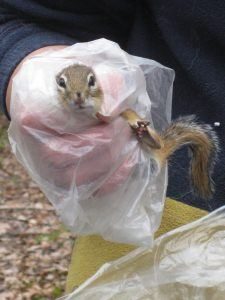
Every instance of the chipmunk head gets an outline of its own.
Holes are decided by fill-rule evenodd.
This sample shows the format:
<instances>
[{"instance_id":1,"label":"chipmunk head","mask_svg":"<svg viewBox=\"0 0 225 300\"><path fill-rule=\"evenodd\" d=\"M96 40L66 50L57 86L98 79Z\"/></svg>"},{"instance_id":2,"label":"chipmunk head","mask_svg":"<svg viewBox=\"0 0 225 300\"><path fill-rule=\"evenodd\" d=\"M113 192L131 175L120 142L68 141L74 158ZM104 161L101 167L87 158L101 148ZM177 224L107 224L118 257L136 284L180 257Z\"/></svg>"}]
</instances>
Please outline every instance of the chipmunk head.
<instances>
[{"instance_id":1,"label":"chipmunk head","mask_svg":"<svg viewBox=\"0 0 225 300\"><path fill-rule=\"evenodd\" d=\"M93 98L97 98L101 96L101 90L97 82L96 77L93 71L90 67L82 65L76 64L69 66L62 70L56 77L57 88L61 99L63 102L71 106L75 106L79 108L84 108L89 105L90 105L90 101L93 101Z\"/></svg>"}]
</instances>

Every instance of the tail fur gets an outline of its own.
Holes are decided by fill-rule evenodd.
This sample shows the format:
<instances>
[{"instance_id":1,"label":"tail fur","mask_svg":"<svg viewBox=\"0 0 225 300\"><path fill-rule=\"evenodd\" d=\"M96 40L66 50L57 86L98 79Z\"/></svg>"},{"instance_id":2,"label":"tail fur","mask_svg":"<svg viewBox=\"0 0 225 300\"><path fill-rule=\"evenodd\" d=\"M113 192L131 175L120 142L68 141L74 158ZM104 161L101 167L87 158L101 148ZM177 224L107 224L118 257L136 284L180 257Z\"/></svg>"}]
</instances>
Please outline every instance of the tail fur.
<instances>
[{"instance_id":1,"label":"tail fur","mask_svg":"<svg viewBox=\"0 0 225 300\"><path fill-rule=\"evenodd\" d=\"M178 149L185 145L189 146L192 153L191 167L190 169L192 184L195 192L203 198L208 198L212 197L214 190L214 184L211 176L213 171L214 165L216 161L219 149L218 137L210 125L208 125L197 122L195 116L189 116L185 117L181 117L171 123L171 125L161 134L162 144L161 149L155 149L154 151L160 163L162 164Z\"/></svg>"}]
</instances>

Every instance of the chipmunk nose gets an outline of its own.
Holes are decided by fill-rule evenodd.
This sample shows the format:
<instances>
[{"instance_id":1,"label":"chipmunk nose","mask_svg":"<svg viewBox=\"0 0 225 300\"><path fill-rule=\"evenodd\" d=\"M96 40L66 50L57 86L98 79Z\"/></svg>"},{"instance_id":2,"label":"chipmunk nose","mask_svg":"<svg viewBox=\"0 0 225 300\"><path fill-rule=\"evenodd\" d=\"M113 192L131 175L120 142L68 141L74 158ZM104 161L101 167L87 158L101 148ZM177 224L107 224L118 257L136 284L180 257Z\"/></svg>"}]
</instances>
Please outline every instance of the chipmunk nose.
<instances>
[{"instance_id":1,"label":"chipmunk nose","mask_svg":"<svg viewBox=\"0 0 225 300\"><path fill-rule=\"evenodd\" d=\"M79 92L76 92L74 96L74 104L79 106L81 108L84 103L84 100L83 93Z\"/></svg>"}]
</instances>

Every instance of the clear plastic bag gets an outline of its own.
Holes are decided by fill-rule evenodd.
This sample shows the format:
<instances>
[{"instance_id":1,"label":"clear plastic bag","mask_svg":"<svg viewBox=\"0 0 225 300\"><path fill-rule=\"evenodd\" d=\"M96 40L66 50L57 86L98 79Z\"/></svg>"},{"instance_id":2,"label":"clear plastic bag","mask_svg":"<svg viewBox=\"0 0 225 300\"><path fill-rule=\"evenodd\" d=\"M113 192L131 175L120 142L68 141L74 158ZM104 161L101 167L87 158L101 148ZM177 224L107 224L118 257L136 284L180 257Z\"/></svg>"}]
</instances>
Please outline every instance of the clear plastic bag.
<instances>
[{"instance_id":1,"label":"clear plastic bag","mask_svg":"<svg viewBox=\"0 0 225 300\"><path fill-rule=\"evenodd\" d=\"M127 123L119 114L125 109L131 108L151 122L151 126L158 130L167 126L170 121L171 110L172 87L174 76L174 72L154 61L129 55L121 49L116 43L103 39L86 43L79 43L59 51L49 51L33 57L25 62L20 70L13 80L10 112L12 121L9 130L9 138L13 152L52 203L61 219L71 231L77 234L101 234L106 240L141 245L149 245L152 241L153 236L160 224L167 184L167 173L166 166L159 171L153 157L149 154L143 151ZM56 84L56 75L66 67L77 63L88 65L93 69L103 90L104 98L100 111L108 123L102 123L84 110L65 109L59 101Z\"/></svg>"},{"instance_id":2,"label":"clear plastic bag","mask_svg":"<svg viewBox=\"0 0 225 300\"><path fill-rule=\"evenodd\" d=\"M225 256L224 252L225 246L225 206L205 217L187 225L183 226L168 233L155 240L153 247L149 249L143 248L139 248L118 260L106 264L101 267L94 276L93 276L71 294L59 299L64 300L90 300L110 300L114 299L119 300L142 300L146 299L157 300L188 300L192 299L201 300L220 300L225 299Z\"/></svg>"}]
</instances>

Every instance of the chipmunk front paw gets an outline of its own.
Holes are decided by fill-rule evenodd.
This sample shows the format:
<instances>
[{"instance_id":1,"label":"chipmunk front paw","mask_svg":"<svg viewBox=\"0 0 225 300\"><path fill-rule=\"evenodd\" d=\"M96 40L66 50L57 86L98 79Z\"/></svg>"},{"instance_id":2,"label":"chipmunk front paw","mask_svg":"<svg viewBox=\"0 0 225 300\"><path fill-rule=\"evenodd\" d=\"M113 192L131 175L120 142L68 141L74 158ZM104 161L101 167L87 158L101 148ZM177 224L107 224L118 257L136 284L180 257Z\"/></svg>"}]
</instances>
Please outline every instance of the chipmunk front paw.
<instances>
[{"instance_id":1,"label":"chipmunk front paw","mask_svg":"<svg viewBox=\"0 0 225 300\"><path fill-rule=\"evenodd\" d=\"M162 148L161 147L161 144L159 135L152 129L150 127L150 122L145 120L140 120L136 122L136 124L131 126L136 136L138 141L147 146L151 148L158 149Z\"/></svg>"},{"instance_id":2,"label":"chipmunk front paw","mask_svg":"<svg viewBox=\"0 0 225 300\"><path fill-rule=\"evenodd\" d=\"M140 141L144 138L144 134L149 132L148 131L147 126L151 125L149 121L141 120L143 121L137 121L137 124L132 126L132 128L134 131L138 140Z\"/></svg>"}]
</instances>

